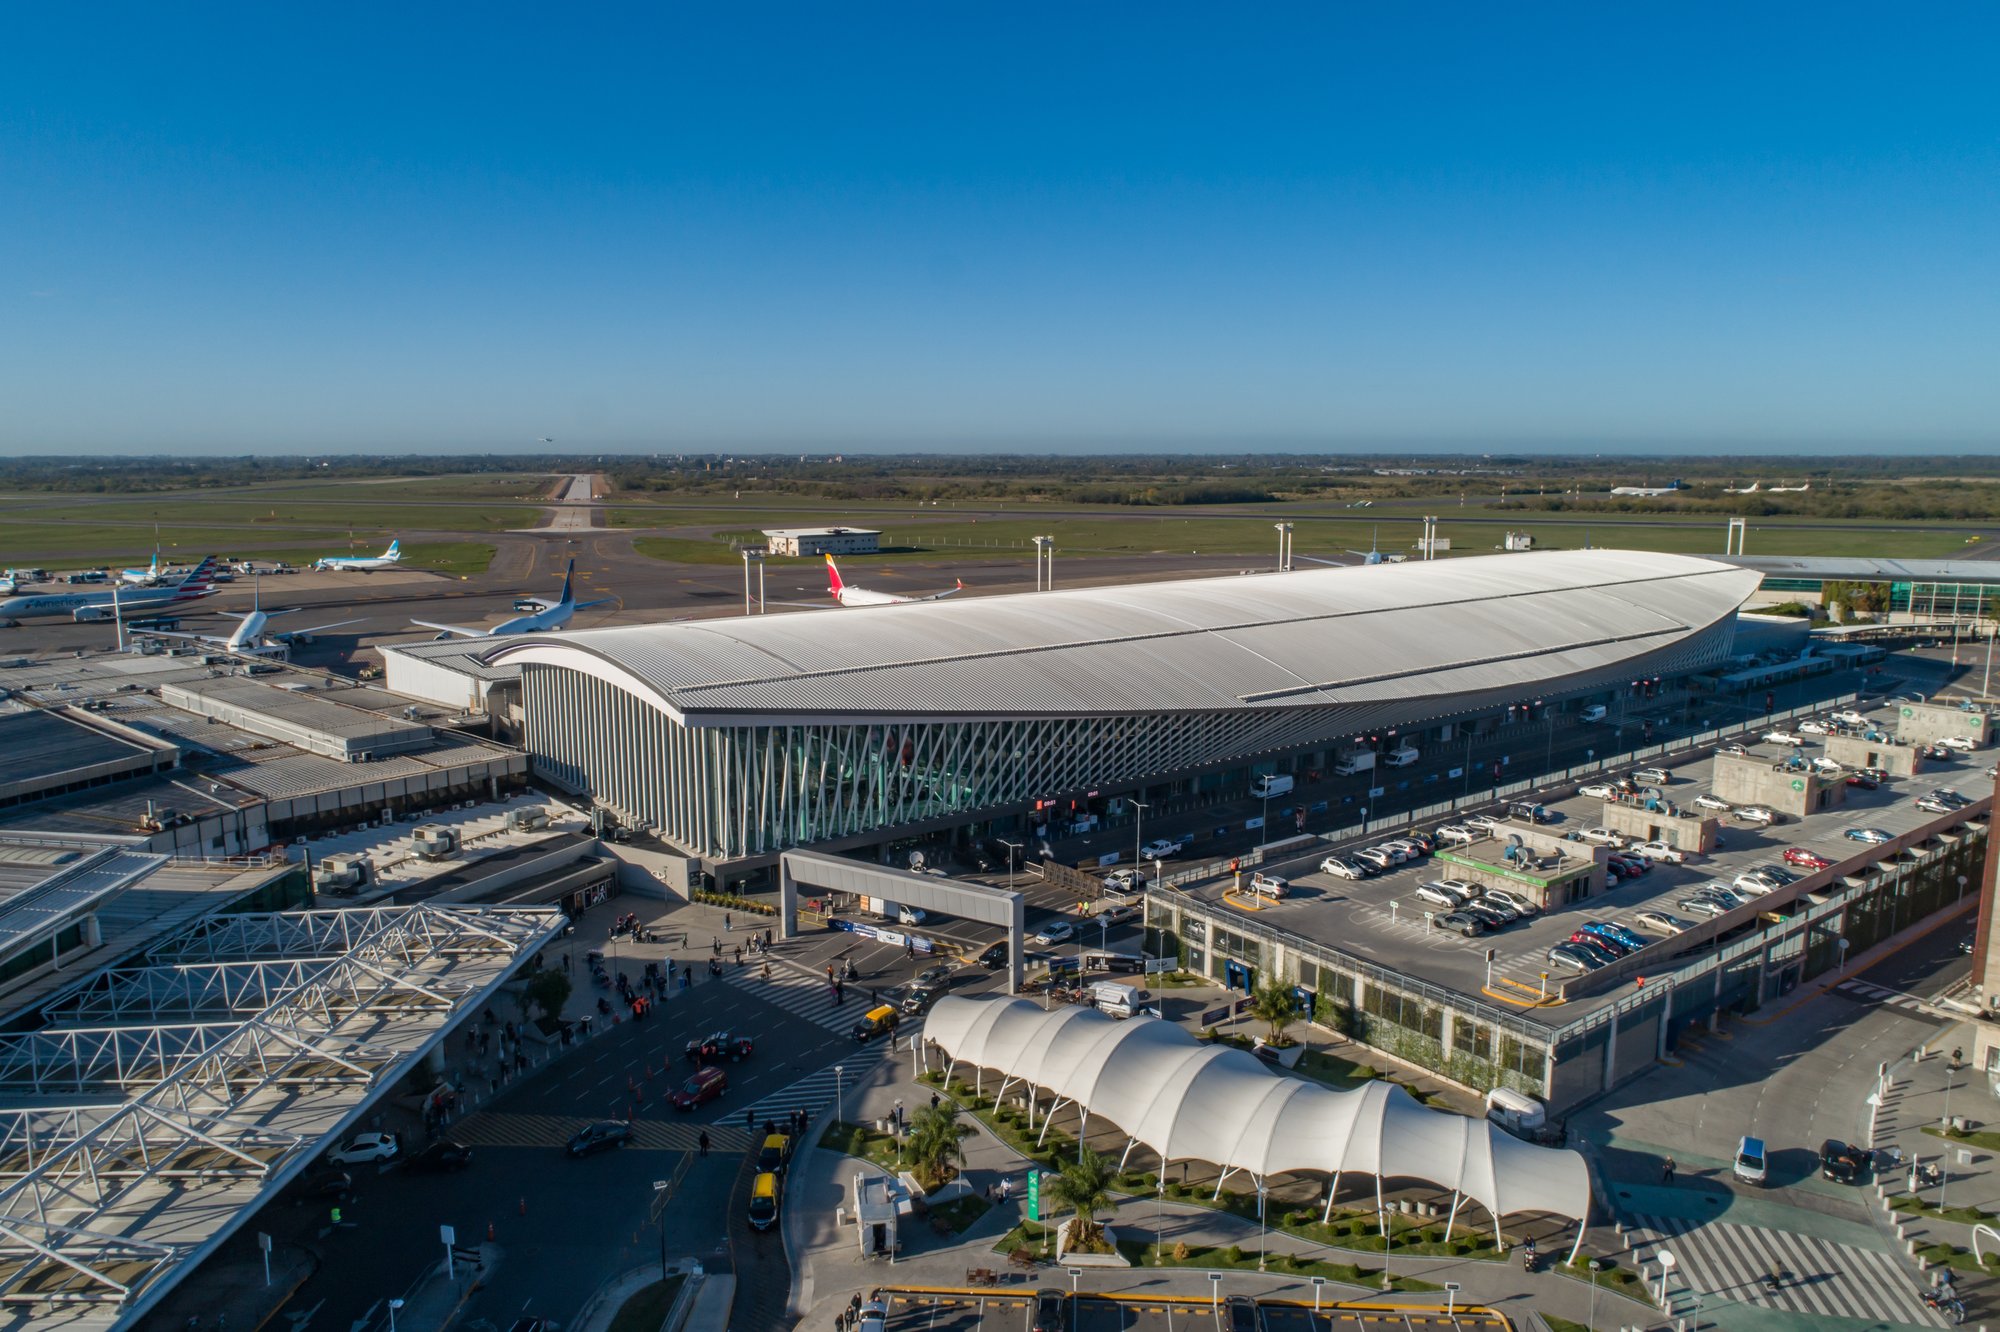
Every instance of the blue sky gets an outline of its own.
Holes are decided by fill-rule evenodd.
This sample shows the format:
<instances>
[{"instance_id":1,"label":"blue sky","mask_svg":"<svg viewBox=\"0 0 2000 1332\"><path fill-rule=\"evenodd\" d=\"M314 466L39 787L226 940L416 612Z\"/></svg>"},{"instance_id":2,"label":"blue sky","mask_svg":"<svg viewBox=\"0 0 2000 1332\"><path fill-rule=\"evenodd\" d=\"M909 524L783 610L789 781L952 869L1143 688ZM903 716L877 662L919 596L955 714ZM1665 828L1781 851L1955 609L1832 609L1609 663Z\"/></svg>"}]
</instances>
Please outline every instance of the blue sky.
<instances>
[{"instance_id":1,"label":"blue sky","mask_svg":"<svg viewBox=\"0 0 2000 1332\"><path fill-rule=\"evenodd\" d=\"M362 6L15 6L0 54L0 453L522 449L544 435L575 449L1683 449L1694 452L1995 448L2000 409L2000 124L1989 66L2000 21L1987 6L1930 5L1904 14L1834 5L1252 6Z\"/></svg>"}]
</instances>

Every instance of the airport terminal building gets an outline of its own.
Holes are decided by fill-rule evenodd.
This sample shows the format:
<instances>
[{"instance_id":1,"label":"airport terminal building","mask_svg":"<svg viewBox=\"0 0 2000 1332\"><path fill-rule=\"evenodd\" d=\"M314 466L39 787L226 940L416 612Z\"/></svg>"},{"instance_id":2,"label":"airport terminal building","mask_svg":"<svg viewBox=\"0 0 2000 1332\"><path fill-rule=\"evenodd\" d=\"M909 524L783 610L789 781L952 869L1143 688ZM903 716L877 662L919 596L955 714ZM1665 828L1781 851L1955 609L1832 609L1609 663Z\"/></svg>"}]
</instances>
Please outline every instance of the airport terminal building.
<instances>
[{"instance_id":1,"label":"airport terminal building","mask_svg":"<svg viewBox=\"0 0 2000 1332\"><path fill-rule=\"evenodd\" d=\"M1639 552L1569 551L1190 580L840 611L616 628L505 642L483 655L488 667L519 666L527 747L538 776L592 797L707 866L752 866L789 847L864 848L918 833L1017 815L1040 799L1177 783L1273 759L1332 764L1342 752L1494 711L1526 699L1552 703L1606 693L1639 676L1679 677L1715 667L1730 656L1737 611L1759 582L1756 573L1699 558Z\"/></svg>"}]
</instances>

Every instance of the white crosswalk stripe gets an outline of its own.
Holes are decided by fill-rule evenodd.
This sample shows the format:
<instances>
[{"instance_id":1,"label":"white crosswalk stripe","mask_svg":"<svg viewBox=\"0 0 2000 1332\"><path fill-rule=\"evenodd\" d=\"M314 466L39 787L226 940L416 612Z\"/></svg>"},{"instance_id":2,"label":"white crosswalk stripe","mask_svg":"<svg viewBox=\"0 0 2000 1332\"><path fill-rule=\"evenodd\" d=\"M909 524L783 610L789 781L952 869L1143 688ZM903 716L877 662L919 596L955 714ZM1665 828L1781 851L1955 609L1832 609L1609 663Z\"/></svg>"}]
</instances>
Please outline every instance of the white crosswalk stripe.
<instances>
[{"instance_id":1,"label":"white crosswalk stripe","mask_svg":"<svg viewBox=\"0 0 2000 1332\"><path fill-rule=\"evenodd\" d=\"M859 1050L855 1054L805 1077L781 1090L766 1096L747 1111L753 1122L781 1119L795 1110L803 1110L811 1115L833 1102L838 1093L850 1093L870 1082L881 1066L893 1057L890 1041L881 1040ZM915 1034L911 1028L904 1028L895 1044L900 1047L904 1036Z\"/></svg>"},{"instance_id":2,"label":"white crosswalk stripe","mask_svg":"<svg viewBox=\"0 0 2000 1332\"><path fill-rule=\"evenodd\" d=\"M1833 987L1835 992L1858 1001L1892 1007L1912 1016L1925 1017L1934 1016L1924 1011L1922 1001L1906 993L1877 986L1860 980L1850 980Z\"/></svg>"},{"instance_id":3,"label":"white crosswalk stripe","mask_svg":"<svg viewBox=\"0 0 2000 1332\"><path fill-rule=\"evenodd\" d=\"M1720 1302L1742 1303L1820 1318L1848 1318L1917 1326L1943 1326L1942 1320L1923 1308L1917 1296L1918 1278L1887 1253L1798 1233L1751 1226L1641 1215L1628 1230L1636 1262L1656 1262L1661 1247L1673 1253L1678 1265L1678 1281L1670 1288L1680 1313L1694 1306L1688 1291L1699 1293L1703 1308L1713 1311ZM1764 1277L1775 1270L1784 1276L1776 1293L1767 1292Z\"/></svg>"},{"instance_id":4,"label":"white crosswalk stripe","mask_svg":"<svg viewBox=\"0 0 2000 1332\"><path fill-rule=\"evenodd\" d=\"M767 1003L833 1031L848 1033L869 1008L867 987L851 984L844 986L844 1001L836 1006L829 985L822 977L806 974L787 966L778 965L767 980L756 970L747 968L724 972L724 979Z\"/></svg>"}]
</instances>

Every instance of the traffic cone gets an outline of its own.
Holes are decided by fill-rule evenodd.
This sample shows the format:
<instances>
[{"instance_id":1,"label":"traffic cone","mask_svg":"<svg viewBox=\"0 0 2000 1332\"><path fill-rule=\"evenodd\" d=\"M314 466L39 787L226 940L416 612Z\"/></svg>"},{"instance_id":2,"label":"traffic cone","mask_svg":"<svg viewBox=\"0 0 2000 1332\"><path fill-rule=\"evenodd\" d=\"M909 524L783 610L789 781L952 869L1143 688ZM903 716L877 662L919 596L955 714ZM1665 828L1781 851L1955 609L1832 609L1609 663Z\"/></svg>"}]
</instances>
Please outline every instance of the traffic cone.
<instances>
[{"instance_id":1,"label":"traffic cone","mask_svg":"<svg viewBox=\"0 0 2000 1332\"><path fill-rule=\"evenodd\" d=\"M487 1229L486 1238L488 1242L493 1242L495 1238L495 1227L493 1222L489 1221Z\"/></svg>"}]
</instances>

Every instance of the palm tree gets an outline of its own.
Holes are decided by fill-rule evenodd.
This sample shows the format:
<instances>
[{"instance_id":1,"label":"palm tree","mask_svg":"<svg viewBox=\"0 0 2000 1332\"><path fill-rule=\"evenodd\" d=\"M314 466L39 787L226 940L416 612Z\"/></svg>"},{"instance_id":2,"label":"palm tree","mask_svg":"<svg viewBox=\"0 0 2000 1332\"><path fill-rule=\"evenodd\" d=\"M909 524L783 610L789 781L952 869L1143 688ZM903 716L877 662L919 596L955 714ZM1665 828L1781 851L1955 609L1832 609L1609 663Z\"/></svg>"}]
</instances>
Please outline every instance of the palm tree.
<instances>
[{"instance_id":1,"label":"palm tree","mask_svg":"<svg viewBox=\"0 0 2000 1332\"><path fill-rule=\"evenodd\" d=\"M1293 994L1281 981L1273 980L1255 992L1250 1009L1252 1016L1269 1024L1271 1041L1274 1045L1281 1040L1284 1032L1297 1017Z\"/></svg>"},{"instance_id":2,"label":"palm tree","mask_svg":"<svg viewBox=\"0 0 2000 1332\"><path fill-rule=\"evenodd\" d=\"M971 1126L959 1122L959 1108L956 1103L945 1101L936 1106L921 1107L911 1121L905 1151L906 1157L921 1176L935 1183L944 1183L947 1170L963 1159L962 1139L972 1132Z\"/></svg>"},{"instance_id":3,"label":"palm tree","mask_svg":"<svg viewBox=\"0 0 2000 1332\"><path fill-rule=\"evenodd\" d=\"M1068 1239L1070 1248L1084 1248L1095 1240L1100 1229L1094 1222L1094 1213L1110 1205L1111 1168L1107 1158L1085 1148L1078 1161L1067 1163L1049 1186L1057 1201L1071 1208L1076 1216Z\"/></svg>"}]
</instances>

